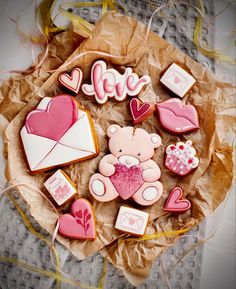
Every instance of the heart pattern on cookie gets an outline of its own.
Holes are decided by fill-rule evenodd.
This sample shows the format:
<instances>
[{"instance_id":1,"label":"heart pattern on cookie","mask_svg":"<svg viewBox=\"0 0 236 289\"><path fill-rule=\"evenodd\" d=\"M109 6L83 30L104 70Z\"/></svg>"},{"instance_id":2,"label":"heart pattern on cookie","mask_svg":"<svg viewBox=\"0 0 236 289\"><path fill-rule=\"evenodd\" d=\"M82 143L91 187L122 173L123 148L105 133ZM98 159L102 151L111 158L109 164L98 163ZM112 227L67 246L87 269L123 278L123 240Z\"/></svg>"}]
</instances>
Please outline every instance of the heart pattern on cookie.
<instances>
[{"instance_id":1,"label":"heart pattern on cookie","mask_svg":"<svg viewBox=\"0 0 236 289\"><path fill-rule=\"evenodd\" d=\"M128 168L126 165L119 164L115 164L115 173L110 177L110 181L111 181L122 199L126 200L132 196L142 185L144 181L142 177L142 172L143 172L141 167L137 165L132 166Z\"/></svg>"},{"instance_id":2,"label":"heart pattern on cookie","mask_svg":"<svg viewBox=\"0 0 236 289\"><path fill-rule=\"evenodd\" d=\"M65 214L59 217L59 227L58 232L62 235L66 237L78 239L95 239L96 236L95 221L93 213L92 206L86 199L80 198L73 203L71 209L71 214Z\"/></svg>"},{"instance_id":3,"label":"heart pattern on cookie","mask_svg":"<svg viewBox=\"0 0 236 289\"><path fill-rule=\"evenodd\" d=\"M80 68L74 68L71 73L70 75L66 73L61 73L58 78L59 82L64 86L70 90L77 94L79 92L81 85L82 80L83 78L83 74Z\"/></svg>"},{"instance_id":4,"label":"heart pattern on cookie","mask_svg":"<svg viewBox=\"0 0 236 289\"><path fill-rule=\"evenodd\" d=\"M26 128L28 133L58 141L64 134L76 121L78 117L78 110L76 102L68 95L59 95L51 100L48 105L46 110L36 109L30 112L27 117L25 122Z\"/></svg>"},{"instance_id":5,"label":"heart pattern on cookie","mask_svg":"<svg viewBox=\"0 0 236 289\"><path fill-rule=\"evenodd\" d=\"M182 199L183 191L180 187L174 187L171 191L165 204L164 209L165 211L174 212L184 212L191 208L191 203L186 199Z\"/></svg>"},{"instance_id":6,"label":"heart pattern on cookie","mask_svg":"<svg viewBox=\"0 0 236 289\"><path fill-rule=\"evenodd\" d=\"M153 105L150 103L146 102L142 102L137 98L132 98L130 102L130 109L134 124L140 123L141 122L146 119L152 114L153 110Z\"/></svg>"}]
</instances>

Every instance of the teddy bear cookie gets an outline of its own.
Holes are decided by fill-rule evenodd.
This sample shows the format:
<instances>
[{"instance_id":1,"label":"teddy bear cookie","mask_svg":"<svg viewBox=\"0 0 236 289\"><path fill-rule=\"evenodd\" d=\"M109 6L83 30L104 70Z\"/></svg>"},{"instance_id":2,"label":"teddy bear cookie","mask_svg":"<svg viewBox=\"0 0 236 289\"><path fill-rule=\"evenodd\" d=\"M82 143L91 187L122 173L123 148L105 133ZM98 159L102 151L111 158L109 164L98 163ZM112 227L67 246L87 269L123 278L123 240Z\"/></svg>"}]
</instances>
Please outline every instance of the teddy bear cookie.
<instances>
[{"instance_id":1,"label":"teddy bear cookie","mask_svg":"<svg viewBox=\"0 0 236 289\"><path fill-rule=\"evenodd\" d=\"M197 168L199 164L199 160L196 156L196 151L192 145L192 142L193 141L189 140L184 143L185 142L177 142L176 144L172 144L168 146L167 146L166 150L165 165L170 171L181 176L184 176L188 174L193 170Z\"/></svg>"},{"instance_id":2,"label":"teddy bear cookie","mask_svg":"<svg viewBox=\"0 0 236 289\"><path fill-rule=\"evenodd\" d=\"M99 148L95 130L92 119L89 112L81 107L79 105L74 98L68 95L60 95L52 98L48 97L43 98L35 110L31 111L26 117L25 124L20 133L25 152L30 170L35 173L45 171L60 166L65 165L95 157L99 152Z\"/></svg>"},{"instance_id":3,"label":"teddy bear cookie","mask_svg":"<svg viewBox=\"0 0 236 289\"><path fill-rule=\"evenodd\" d=\"M103 157L99 164L99 173L94 174L90 179L89 184L89 189L94 198L99 201L105 202L110 201L119 196L125 200L132 198L140 205L150 205L156 202L161 196L163 192L163 185L158 181L161 175L160 169L156 162L151 159L154 154L154 149L161 145L161 139L159 135L153 133L149 134L144 129L131 127L132 126L122 127L115 125L110 125L107 131L107 135L109 138L109 148L111 153Z\"/></svg>"}]
</instances>

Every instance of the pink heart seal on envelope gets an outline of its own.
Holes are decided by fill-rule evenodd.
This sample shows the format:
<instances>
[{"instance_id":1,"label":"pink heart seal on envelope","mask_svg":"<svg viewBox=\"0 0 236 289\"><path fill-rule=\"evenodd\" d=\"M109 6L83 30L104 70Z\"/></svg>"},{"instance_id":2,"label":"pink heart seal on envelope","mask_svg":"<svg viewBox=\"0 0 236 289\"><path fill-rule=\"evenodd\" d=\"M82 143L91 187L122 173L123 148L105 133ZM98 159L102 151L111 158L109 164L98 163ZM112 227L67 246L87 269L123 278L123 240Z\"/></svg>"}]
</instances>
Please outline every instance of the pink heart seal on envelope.
<instances>
[{"instance_id":1,"label":"pink heart seal on envelope","mask_svg":"<svg viewBox=\"0 0 236 289\"><path fill-rule=\"evenodd\" d=\"M165 211L176 212L182 212L186 211L191 208L191 203L186 199L182 199L183 192L181 188L179 187L174 187L171 191L165 204L164 209Z\"/></svg>"},{"instance_id":2,"label":"pink heart seal on envelope","mask_svg":"<svg viewBox=\"0 0 236 289\"><path fill-rule=\"evenodd\" d=\"M115 167L115 172L110 178L111 181L122 199L126 200L132 196L142 185L144 181L142 177L142 172L143 172L141 167L136 165L129 167L129 168L124 165L120 164L116 164Z\"/></svg>"},{"instance_id":3,"label":"pink heart seal on envelope","mask_svg":"<svg viewBox=\"0 0 236 289\"><path fill-rule=\"evenodd\" d=\"M47 110L36 109L30 112L27 117L25 123L27 131L32 134L48 138L57 141L61 138L64 134L76 121L78 117L78 112L77 105L74 99L68 95L59 95L51 100L47 106Z\"/></svg>"},{"instance_id":4,"label":"pink heart seal on envelope","mask_svg":"<svg viewBox=\"0 0 236 289\"><path fill-rule=\"evenodd\" d=\"M78 239L95 239L96 235L95 222L93 213L92 206L86 199L80 198L73 203L71 209L71 214L65 214L59 217L59 227L58 232L62 235L66 237Z\"/></svg>"}]
</instances>

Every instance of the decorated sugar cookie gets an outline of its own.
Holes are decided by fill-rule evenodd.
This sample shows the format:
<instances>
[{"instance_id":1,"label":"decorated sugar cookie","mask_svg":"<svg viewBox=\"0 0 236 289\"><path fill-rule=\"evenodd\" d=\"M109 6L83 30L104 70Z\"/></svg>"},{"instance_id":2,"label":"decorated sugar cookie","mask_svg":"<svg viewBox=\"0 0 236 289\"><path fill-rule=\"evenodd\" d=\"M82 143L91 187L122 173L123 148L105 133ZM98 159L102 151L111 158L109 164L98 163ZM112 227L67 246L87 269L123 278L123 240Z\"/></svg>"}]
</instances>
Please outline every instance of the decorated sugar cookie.
<instances>
[{"instance_id":1,"label":"decorated sugar cookie","mask_svg":"<svg viewBox=\"0 0 236 289\"><path fill-rule=\"evenodd\" d=\"M73 203L71 209L71 214L65 214L59 217L59 226L58 230L59 234L60 234L66 237L78 239L95 239L96 235L95 220L93 211L92 206L86 199L80 198Z\"/></svg>"},{"instance_id":2,"label":"decorated sugar cookie","mask_svg":"<svg viewBox=\"0 0 236 289\"><path fill-rule=\"evenodd\" d=\"M189 104L187 105L183 105L182 101L180 99L176 98L172 98L156 104L156 106L160 122L163 127L163 128L172 133L177 134L182 134L190 132L199 129L198 115L196 110L194 106Z\"/></svg>"},{"instance_id":3,"label":"decorated sugar cookie","mask_svg":"<svg viewBox=\"0 0 236 289\"><path fill-rule=\"evenodd\" d=\"M118 230L131 234L138 236L143 236L145 233L149 218L149 214L140 210L135 209L123 206L121 206L116 220L115 228Z\"/></svg>"},{"instance_id":4,"label":"decorated sugar cookie","mask_svg":"<svg viewBox=\"0 0 236 289\"><path fill-rule=\"evenodd\" d=\"M25 124L20 133L30 170L33 172L39 172L48 170L52 168L95 157L99 152L99 148L93 123L89 112L79 107L75 99L67 95L60 95L53 98L44 97L35 110L31 111L26 117Z\"/></svg>"},{"instance_id":5,"label":"decorated sugar cookie","mask_svg":"<svg viewBox=\"0 0 236 289\"><path fill-rule=\"evenodd\" d=\"M154 107L151 103L145 102L143 102L137 98L132 98L130 102L130 109L134 125L135 124L139 123L145 120L153 113Z\"/></svg>"},{"instance_id":6,"label":"decorated sugar cookie","mask_svg":"<svg viewBox=\"0 0 236 289\"><path fill-rule=\"evenodd\" d=\"M160 82L164 85L170 90L178 96L182 98L185 96L185 95L191 88L195 83L196 81L191 75L182 68L176 64L174 62L165 72L163 76L161 77Z\"/></svg>"},{"instance_id":7,"label":"decorated sugar cookie","mask_svg":"<svg viewBox=\"0 0 236 289\"><path fill-rule=\"evenodd\" d=\"M58 78L59 82L68 89L77 94L79 92L81 85L82 80L83 78L83 74L80 68L74 68L71 73L70 75L66 73L61 73Z\"/></svg>"},{"instance_id":8,"label":"decorated sugar cookie","mask_svg":"<svg viewBox=\"0 0 236 289\"><path fill-rule=\"evenodd\" d=\"M184 212L190 209L191 205L191 204L188 200L183 198L183 190L179 187L174 187L169 194L168 198L165 204L164 209L165 211L174 212L180 212L178 213Z\"/></svg>"},{"instance_id":9,"label":"decorated sugar cookie","mask_svg":"<svg viewBox=\"0 0 236 289\"><path fill-rule=\"evenodd\" d=\"M122 101L128 96L137 96L140 92L150 81L150 77L147 75L140 77L135 73L133 73L131 68L126 68L124 74L121 74L116 70L112 68L107 68L107 65L104 61L100 60L94 63L91 70L91 84L86 84L82 85L82 89L85 94L89 96L95 96L95 100L100 104L104 104L109 98L114 98L118 101Z\"/></svg>"},{"instance_id":10,"label":"decorated sugar cookie","mask_svg":"<svg viewBox=\"0 0 236 289\"><path fill-rule=\"evenodd\" d=\"M150 205L159 200L163 192L163 187L159 180L161 174L159 166L151 159L154 153L154 149L161 145L161 140L159 135L153 133L149 134L144 130L140 128L135 129L134 127L121 127L117 125L111 125L107 131L107 135L109 138L109 148L111 153L102 158L99 164L99 173L95 174L90 178L89 189L94 198L99 201L106 202L114 199L119 196L125 200L132 198L138 203L142 205Z\"/></svg>"},{"instance_id":11,"label":"decorated sugar cookie","mask_svg":"<svg viewBox=\"0 0 236 289\"><path fill-rule=\"evenodd\" d=\"M69 178L63 171L59 169L44 183L44 185L57 204L60 206L67 202L69 200L73 197L74 197L77 192L75 186Z\"/></svg>"},{"instance_id":12,"label":"decorated sugar cookie","mask_svg":"<svg viewBox=\"0 0 236 289\"><path fill-rule=\"evenodd\" d=\"M196 150L193 148L191 139L185 142L187 143L181 142L177 142L176 144L172 144L168 146L167 145L166 151L165 166L172 172L181 176L184 176L188 174L193 170L197 168L199 164L199 160L196 156Z\"/></svg>"}]
</instances>

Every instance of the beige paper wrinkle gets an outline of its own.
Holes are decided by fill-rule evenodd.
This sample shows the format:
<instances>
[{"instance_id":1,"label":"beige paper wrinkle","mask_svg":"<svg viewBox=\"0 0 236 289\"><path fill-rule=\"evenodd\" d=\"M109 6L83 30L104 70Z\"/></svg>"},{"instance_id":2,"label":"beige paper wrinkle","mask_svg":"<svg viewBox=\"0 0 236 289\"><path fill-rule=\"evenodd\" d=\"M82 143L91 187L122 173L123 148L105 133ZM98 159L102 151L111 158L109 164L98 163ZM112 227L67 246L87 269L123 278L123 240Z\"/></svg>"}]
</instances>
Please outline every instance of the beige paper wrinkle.
<instances>
[{"instance_id":1,"label":"beige paper wrinkle","mask_svg":"<svg viewBox=\"0 0 236 289\"><path fill-rule=\"evenodd\" d=\"M2 115L8 118L10 122L6 130L5 148L7 153L7 163L6 176L9 181L14 179L37 187L46 193L43 183L54 171L43 173L32 176L29 171L25 159L19 135L20 130L24 124L24 120L28 112L34 108L43 96L52 96L66 91L58 84L57 78L60 72L69 70L75 67L80 67L84 73L84 83L90 83L90 70L94 60L103 59L111 66L122 72L124 67L131 66L137 74L142 75L148 73L151 78L151 83L141 92L140 96L143 101L150 101L154 103L169 98L171 94L159 82L161 74L173 61L191 73L197 81L193 88L182 101L195 105L199 115L200 127L198 131L181 136L172 135L163 130L155 113L148 120L136 126L146 129L149 133L155 132L160 134L163 145L155 151L154 159L160 167L162 172L161 181L164 186L164 193L161 199L155 204L149 207L141 207L131 201L125 201L117 199L107 203L101 203L94 200L89 193L88 186L89 179L93 173L97 172L98 164L101 159L108 151L106 132L109 125L115 123L123 126L132 124L129 108L129 97L121 103L111 100L101 106L81 92L76 96L81 105L90 110L95 126L100 144L101 152L96 158L68 166L63 168L78 188L79 196L84 196L92 202L95 212L97 227L97 238L93 241L79 241L57 236L58 241L66 247L80 260L98 251L117 267L121 269L132 284L137 286L147 278L154 260L165 248L173 243L176 237L164 237L143 241L129 240L130 236L114 229L115 220L120 206L127 205L138 208L150 213L150 222L147 228L147 234L152 234L180 229L196 225L215 210L225 198L233 180L233 169L232 152L234 113L233 97L235 89L232 85L218 81L215 76L189 57L154 33L150 32L147 43L143 43L147 27L132 18L111 12L106 14L99 20L91 34L87 39L81 42L83 38L71 31L60 34L50 45L50 53L44 65L44 69L53 69L72 60L81 53L97 50L115 55L122 55L126 57L111 58L88 53L69 64L67 68L62 67L50 75L41 69L27 76L16 76L5 82L1 88L0 102ZM192 140L199 156L200 162L199 168L187 176L182 178L172 174L164 166L164 157L165 147L171 143L188 139ZM28 204L32 215L42 227L52 234L56 224L56 215L50 208L46 202L39 194L28 188L19 187L20 193ZM192 203L192 210L178 216L163 211L163 207L170 190L177 185L183 188L184 194ZM59 210L60 213L70 210L68 206ZM40 89L41 94L36 93Z\"/></svg>"}]
</instances>

